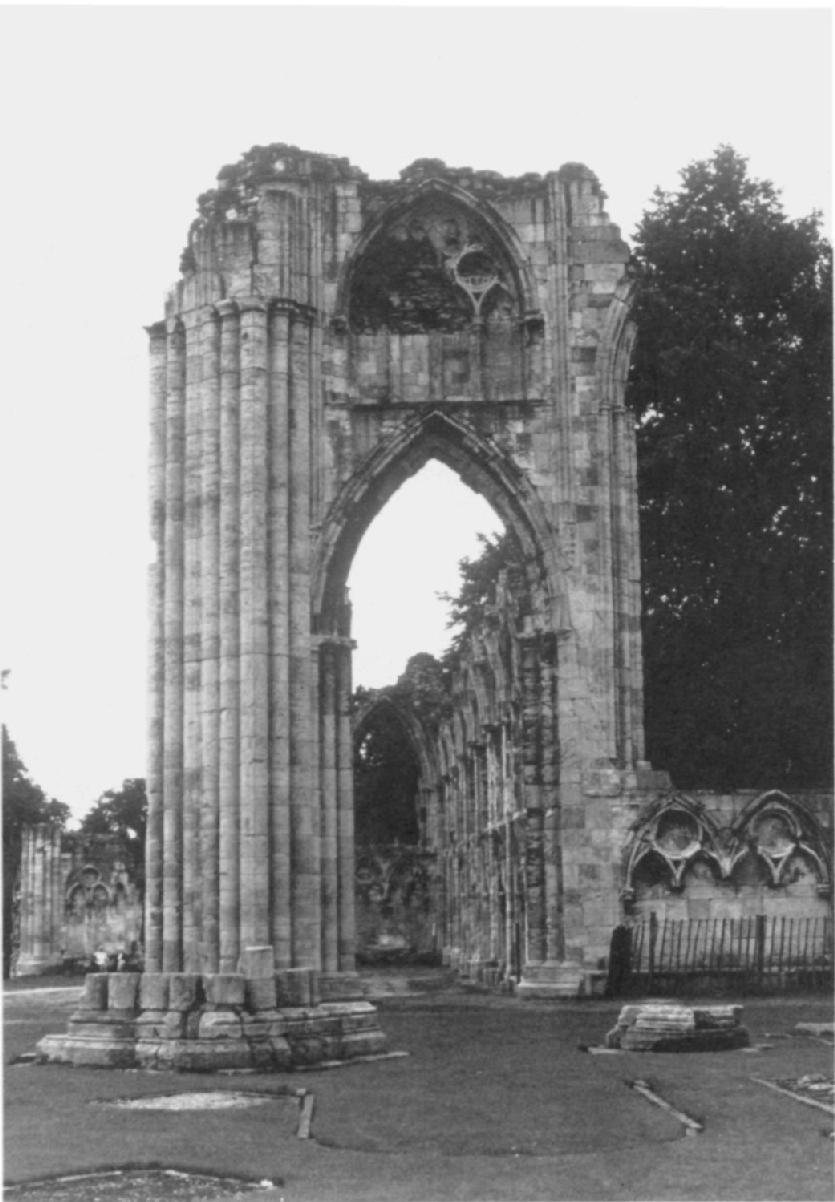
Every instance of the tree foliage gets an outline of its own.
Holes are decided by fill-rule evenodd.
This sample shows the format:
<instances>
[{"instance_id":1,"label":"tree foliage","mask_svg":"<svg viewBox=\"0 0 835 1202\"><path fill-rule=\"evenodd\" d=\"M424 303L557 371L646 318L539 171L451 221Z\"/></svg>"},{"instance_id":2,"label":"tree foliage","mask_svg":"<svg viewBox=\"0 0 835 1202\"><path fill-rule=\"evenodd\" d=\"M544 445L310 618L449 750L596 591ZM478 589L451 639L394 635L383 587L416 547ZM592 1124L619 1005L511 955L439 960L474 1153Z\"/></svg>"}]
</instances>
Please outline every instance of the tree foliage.
<instances>
[{"instance_id":1,"label":"tree foliage","mask_svg":"<svg viewBox=\"0 0 835 1202\"><path fill-rule=\"evenodd\" d=\"M453 631L449 648L444 657L444 665L448 667L463 648L468 634L480 624L494 599L496 582L500 572L520 573L521 561L516 541L507 530L495 535L476 534L482 550L475 558L464 557L459 562L460 586L456 594L440 593L440 597L449 607L448 628Z\"/></svg>"},{"instance_id":2,"label":"tree foliage","mask_svg":"<svg viewBox=\"0 0 835 1202\"><path fill-rule=\"evenodd\" d=\"M2 730L3 866L3 976L8 978L12 951L14 889L19 873L23 831L24 826L47 822L63 827L70 815L69 807L54 799L48 799L42 788L33 782L4 724Z\"/></svg>"},{"instance_id":3,"label":"tree foliage","mask_svg":"<svg viewBox=\"0 0 835 1202\"><path fill-rule=\"evenodd\" d=\"M729 147L720 147L711 160L688 165L677 193L658 192L639 226L633 263L638 339L626 397L638 420L638 462L641 523L648 754L683 787L804 787L826 784L831 772L831 249L821 236L818 219L788 220L772 184L750 178L745 160Z\"/></svg>"},{"instance_id":4,"label":"tree foliage","mask_svg":"<svg viewBox=\"0 0 835 1202\"><path fill-rule=\"evenodd\" d=\"M414 752L403 724L391 706L382 704L375 708L361 731L354 762L355 838L360 845L399 843L414 844L417 840L416 797L419 769Z\"/></svg>"},{"instance_id":5,"label":"tree foliage","mask_svg":"<svg viewBox=\"0 0 835 1202\"><path fill-rule=\"evenodd\" d=\"M81 821L80 832L82 836L109 836L118 839L124 850L126 867L132 880L140 890L144 890L145 876L145 838L147 811L146 781L141 778L126 778L118 790L109 790L103 793Z\"/></svg>"},{"instance_id":6,"label":"tree foliage","mask_svg":"<svg viewBox=\"0 0 835 1202\"><path fill-rule=\"evenodd\" d=\"M417 752L401 714L411 714L431 736L450 708L443 668L429 653L419 653L411 657L397 683L381 691L382 696L359 687L354 696L355 712L379 697L358 732L354 763L355 831L357 842L366 844L399 842L414 845L418 838L417 790L420 772Z\"/></svg>"},{"instance_id":7,"label":"tree foliage","mask_svg":"<svg viewBox=\"0 0 835 1202\"><path fill-rule=\"evenodd\" d=\"M648 757L681 787L826 787L832 776L831 521L832 254L815 215L799 220L787 219L773 184L749 177L746 160L729 147L720 147L711 159L686 167L677 193L657 192L638 229L631 269L636 293L632 313L639 332L626 395L637 422ZM506 536L483 540L481 556L461 562L462 587L447 600L454 634L447 665L487 610L499 569L514 566L513 542Z\"/></svg>"}]
</instances>

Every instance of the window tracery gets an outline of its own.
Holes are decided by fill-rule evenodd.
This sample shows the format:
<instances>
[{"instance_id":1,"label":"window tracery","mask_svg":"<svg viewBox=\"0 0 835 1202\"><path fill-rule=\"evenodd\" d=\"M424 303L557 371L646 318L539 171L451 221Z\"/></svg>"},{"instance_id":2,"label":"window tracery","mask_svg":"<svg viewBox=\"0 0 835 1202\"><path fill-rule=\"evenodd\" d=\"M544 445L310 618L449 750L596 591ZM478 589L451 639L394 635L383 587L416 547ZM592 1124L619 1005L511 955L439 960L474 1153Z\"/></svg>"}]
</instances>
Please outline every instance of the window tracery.
<instances>
[{"instance_id":1,"label":"window tracery","mask_svg":"<svg viewBox=\"0 0 835 1202\"><path fill-rule=\"evenodd\" d=\"M821 894L831 889L831 873L822 835L815 821L800 804L774 790L757 798L744 809L730 826L720 827L690 798L678 795L661 802L636 828L627 850L623 898L628 903L635 899L637 876L651 867L660 869L670 891L683 890L688 869L699 859L708 863L720 881L729 881L762 866L770 887L784 887L797 874L799 858L813 869Z\"/></svg>"}]
</instances>

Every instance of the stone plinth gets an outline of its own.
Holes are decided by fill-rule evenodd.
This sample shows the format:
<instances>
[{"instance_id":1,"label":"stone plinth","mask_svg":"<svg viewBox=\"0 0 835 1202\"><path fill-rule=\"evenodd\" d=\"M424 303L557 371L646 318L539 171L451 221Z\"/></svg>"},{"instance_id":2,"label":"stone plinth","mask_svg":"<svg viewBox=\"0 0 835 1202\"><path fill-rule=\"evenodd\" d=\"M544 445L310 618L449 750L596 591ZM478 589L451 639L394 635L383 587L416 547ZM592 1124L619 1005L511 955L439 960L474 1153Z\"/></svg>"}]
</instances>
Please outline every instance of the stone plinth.
<instances>
[{"instance_id":1,"label":"stone plinth","mask_svg":"<svg viewBox=\"0 0 835 1202\"><path fill-rule=\"evenodd\" d=\"M37 1046L39 1063L61 1063L81 1067L110 1067L206 1071L253 1069L276 1072L319 1062L379 1053L385 1049L385 1037L379 1026L376 1008L365 1000L319 1002L318 974L308 969L272 975L156 973L138 975L88 974L80 1006L70 1019L67 1034L46 1035ZM331 980L329 994L337 992Z\"/></svg>"},{"instance_id":2,"label":"stone plinth","mask_svg":"<svg viewBox=\"0 0 835 1202\"><path fill-rule=\"evenodd\" d=\"M746 1047L750 1041L747 1029L741 1025L742 1006L737 1005L694 1007L672 1004L647 1003L626 1006L622 1009L616 1025L606 1036L605 1047L631 1051L677 1052L682 1051L715 1051Z\"/></svg>"}]
</instances>

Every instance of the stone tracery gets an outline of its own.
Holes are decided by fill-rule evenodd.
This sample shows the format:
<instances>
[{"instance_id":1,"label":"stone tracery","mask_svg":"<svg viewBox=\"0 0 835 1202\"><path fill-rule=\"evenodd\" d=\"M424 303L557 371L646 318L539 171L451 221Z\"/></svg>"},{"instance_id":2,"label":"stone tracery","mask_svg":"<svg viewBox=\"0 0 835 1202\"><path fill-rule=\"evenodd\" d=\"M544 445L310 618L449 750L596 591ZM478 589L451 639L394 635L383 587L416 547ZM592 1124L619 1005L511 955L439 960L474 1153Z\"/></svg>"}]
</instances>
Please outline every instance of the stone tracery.
<instances>
[{"instance_id":1,"label":"stone tracery","mask_svg":"<svg viewBox=\"0 0 835 1202\"><path fill-rule=\"evenodd\" d=\"M628 903L635 899L637 879L643 867L653 862L663 867L670 890L683 890L688 869L699 859L709 862L720 882L732 882L743 865L753 859L765 867L769 884L775 889L785 884L788 867L795 856L805 857L812 867L822 895L831 889L831 873L825 844L817 821L801 803L778 791L769 791L754 798L738 812L731 822L722 825L700 804L685 795L673 794L654 806L635 827L626 851L623 895Z\"/></svg>"}]
</instances>

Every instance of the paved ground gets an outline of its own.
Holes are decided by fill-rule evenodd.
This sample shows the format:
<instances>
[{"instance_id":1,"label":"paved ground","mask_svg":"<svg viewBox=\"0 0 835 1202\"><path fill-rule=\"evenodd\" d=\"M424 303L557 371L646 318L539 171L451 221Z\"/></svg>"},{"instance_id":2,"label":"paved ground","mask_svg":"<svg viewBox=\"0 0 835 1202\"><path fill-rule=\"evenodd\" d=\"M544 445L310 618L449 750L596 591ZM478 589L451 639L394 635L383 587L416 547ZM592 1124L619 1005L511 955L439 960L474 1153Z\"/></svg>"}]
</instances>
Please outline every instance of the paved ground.
<instances>
[{"instance_id":1,"label":"paved ground","mask_svg":"<svg viewBox=\"0 0 835 1202\"><path fill-rule=\"evenodd\" d=\"M43 1189L9 1190L9 1196L75 1201L117 1197L152 1202L157 1198L256 1197L266 1202L451 1200L712 1199L812 1200L833 1198L833 1117L756 1083L752 1077L783 1081L813 1074L832 1076L832 1045L795 1032L797 1022L831 1022L830 998L748 1001L744 1014L756 1050L697 1054L590 1054L582 1046L601 1042L620 1006L602 1002L546 1003L446 990L392 994L378 1001L391 1048L408 1052L408 1057L287 1075L177 1075L78 1069L13 1062L44 1033L63 1030L79 989L23 991L4 994L5 1068L4 1162L7 1184L52 1179ZM128 1110L109 1107L106 1102L179 1091L271 1092L276 1103L247 1109L187 1111ZM225 1177L217 1186L158 1174L153 1183L127 1176L98 1183L58 1183L66 1175L125 1167L175 1169ZM671 1106L704 1124L703 1132L687 1137L682 1121L629 1088L634 1079L642 1079ZM272 1182L275 1188L243 1193L244 1182ZM310 1138L299 1138L299 1131L310 1119Z\"/></svg>"}]
</instances>

